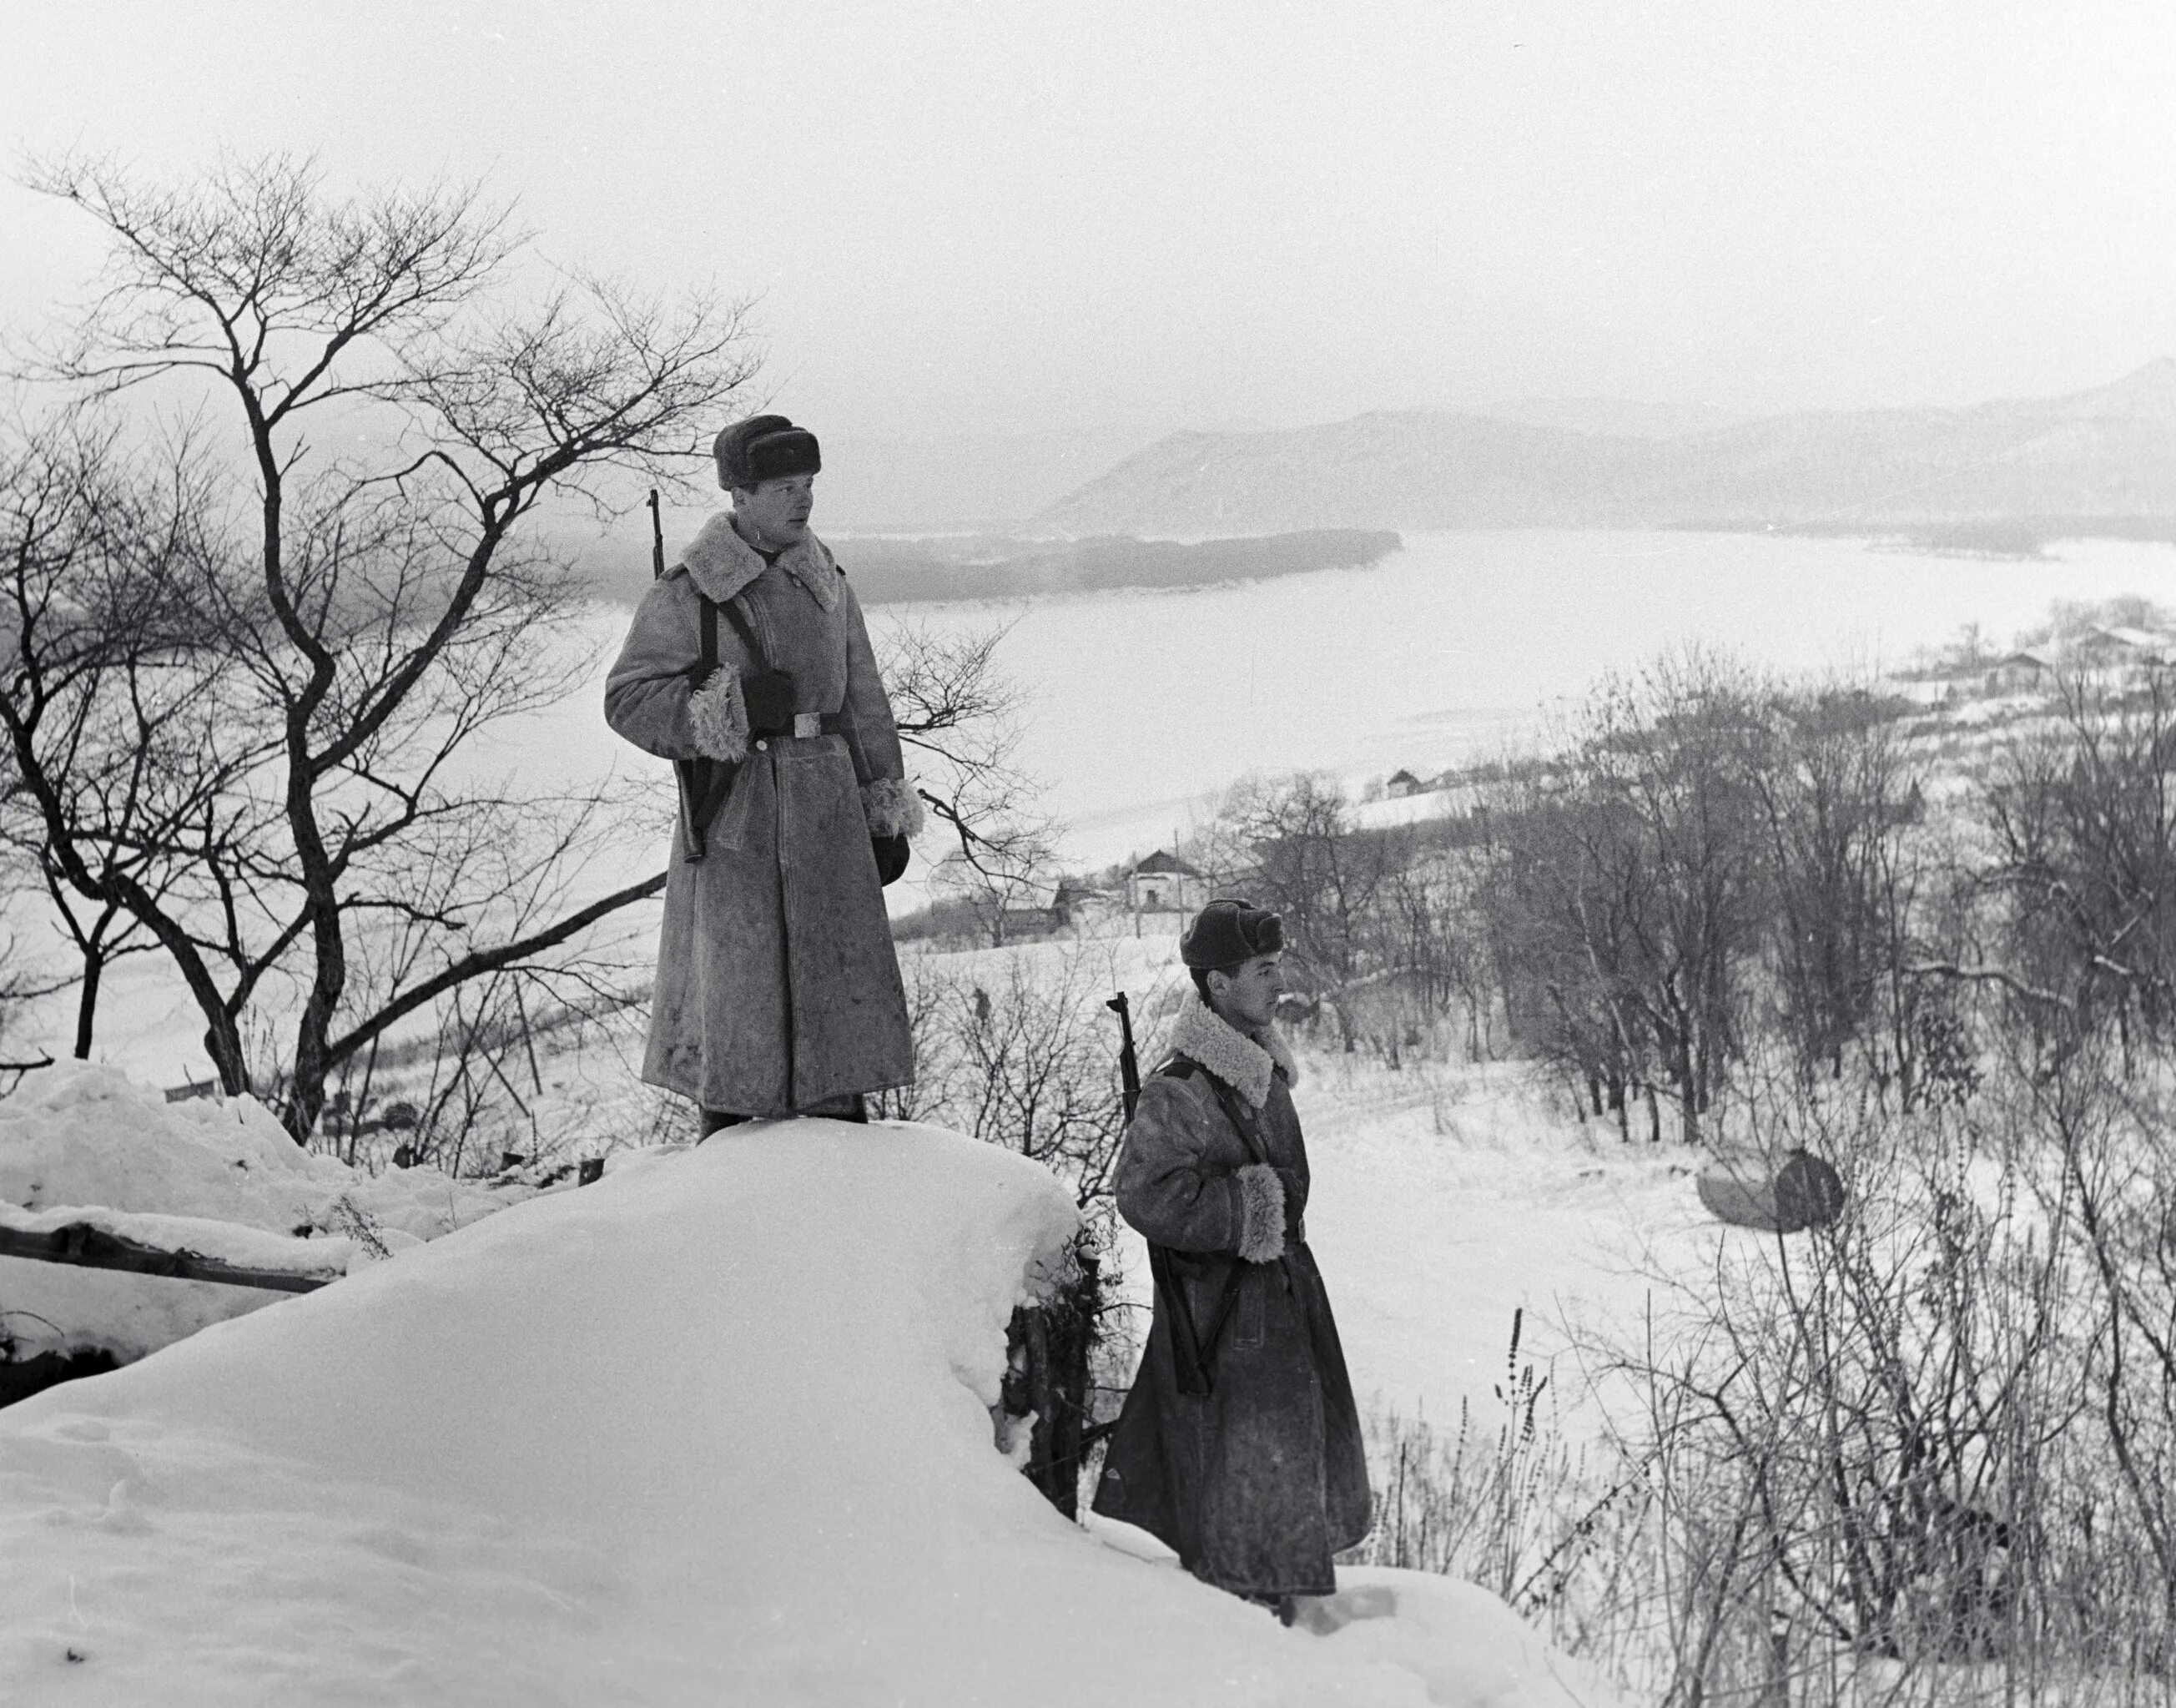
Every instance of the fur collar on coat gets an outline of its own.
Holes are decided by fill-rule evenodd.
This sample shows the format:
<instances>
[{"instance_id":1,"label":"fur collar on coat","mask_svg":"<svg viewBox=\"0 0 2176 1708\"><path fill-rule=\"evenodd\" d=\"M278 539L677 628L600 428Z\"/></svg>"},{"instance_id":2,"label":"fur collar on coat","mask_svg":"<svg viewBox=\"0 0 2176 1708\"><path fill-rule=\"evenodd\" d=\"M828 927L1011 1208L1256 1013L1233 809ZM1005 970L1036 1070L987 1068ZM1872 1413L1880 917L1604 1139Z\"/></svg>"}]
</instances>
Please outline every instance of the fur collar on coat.
<instances>
[{"instance_id":1,"label":"fur collar on coat","mask_svg":"<svg viewBox=\"0 0 2176 1708\"><path fill-rule=\"evenodd\" d=\"M1273 1025L1254 1037L1240 1033L1204 1004L1189 1004L1175 1023L1169 1042L1171 1049L1192 1059L1232 1088L1252 1107L1259 1111L1266 1104L1274 1069L1283 1068L1288 1085L1297 1083L1298 1073L1289 1049Z\"/></svg>"},{"instance_id":2,"label":"fur collar on coat","mask_svg":"<svg viewBox=\"0 0 2176 1708\"><path fill-rule=\"evenodd\" d=\"M764 572L764 559L743 540L733 525L730 511L710 517L678 561L688 568L698 589L714 603L723 604L742 591ZM839 572L827 547L811 531L778 556L776 566L793 577L827 612L839 603Z\"/></svg>"}]
</instances>

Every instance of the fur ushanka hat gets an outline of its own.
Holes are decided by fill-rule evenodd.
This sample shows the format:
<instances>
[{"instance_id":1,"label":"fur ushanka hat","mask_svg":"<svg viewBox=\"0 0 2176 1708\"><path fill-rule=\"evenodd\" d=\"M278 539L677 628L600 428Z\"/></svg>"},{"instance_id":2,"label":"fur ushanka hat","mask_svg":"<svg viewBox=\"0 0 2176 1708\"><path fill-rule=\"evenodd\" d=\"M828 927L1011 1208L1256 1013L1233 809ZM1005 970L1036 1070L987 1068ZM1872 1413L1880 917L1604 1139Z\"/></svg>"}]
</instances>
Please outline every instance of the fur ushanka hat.
<instances>
[{"instance_id":1,"label":"fur ushanka hat","mask_svg":"<svg viewBox=\"0 0 2176 1708\"><path fill-rule=\"evenodd\" d=\"M762 415L748 418L721 431L713 446L721 487L727 490L752 489L764 481L821 472L820 448L815 436L781 415Z\"/></svg>"},{"instance_id":2,"label":"fur ushanka hat","mask_svg":"<svg viewBox=\"0 0 2176 1708\"><path fill-rule=\"evenodd\" d=\"M1231 969L1254 957L1281 951L1284 945L1281 916L1237 898L1219 898L1208 904L1183 932L1180 942L1181 960L1189 969L1205 970Z\"/></svg>"}]
</instances>

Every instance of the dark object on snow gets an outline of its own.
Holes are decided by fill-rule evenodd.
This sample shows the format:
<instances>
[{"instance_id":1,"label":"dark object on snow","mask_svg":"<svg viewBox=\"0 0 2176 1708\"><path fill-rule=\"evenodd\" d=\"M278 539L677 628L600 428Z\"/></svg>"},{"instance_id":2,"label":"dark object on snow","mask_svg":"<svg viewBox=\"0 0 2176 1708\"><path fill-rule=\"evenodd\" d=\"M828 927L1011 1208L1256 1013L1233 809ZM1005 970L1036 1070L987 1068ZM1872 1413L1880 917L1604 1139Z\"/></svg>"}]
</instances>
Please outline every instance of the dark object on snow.
<instances>
[{"instance_id":1,"label":"dark object on snow","mask_svg":"<svg viewBox=\"0 0 2176 1708\"><path fill-rule=\"evenodd\" d=\"M888 887L904 874L909 862L911 846L909 839L903 835L890 836L872 835L871 843L881 885Z\"/></svg>"},{"instance_id":2,"label":"dark object on snow","mask_svg":"<svg viewBox=\"0 0 2176 1708\"><path fill-rule=\"evenodd\" d=\"M0 1255L166 1277L296 1292L311 1292L341 1277L339 1273L258 1270L236 1265L186 1249L167 1249L147 1245L85 1223L73 1223L43 1233L0 1226Z\"/></svg>"},{"instance_id":3,"label":"dark object on snow","mask_svg":"<svg viewBox=\"0 0 2176 1708\"><path fill-rule=\"evenodd\" d=\"M63 1382L110 1372L119 1367L112 1352L95 1347L69 1352L46 1352L20 1361L0 1361L0 1407L7 1406Z\"/></svg>"},{"instance_id":4,"label":"dark object on snow","mask_svg":"<svg viewBox=\"0 0 2176 1708\"><path fill-rule=\"evenodd\" d=\"M1800 1148L1793 1148L1771 1172L1755 1159L1718 1160L1699 1175L1696 1184L1700 1200L1716 1217L1735 1225L1787 1234L1831 1224L1842 1210L1847 1194L1839 1176L1830 1164Z\"/></svg>"},{"instance_id":5,"label":"dark object on snow","mask_svg":"<svg viewBox=\"0 0 2176 1708\"><path fill-rule=\"evenodd\" d=\"M601 1180L604 1171L604 1159L601 1157L590 1157L579 1160L577 1180L578 1186L586 1186Z\"/></svg>"},{"instance_id":6,"label":"dark object on snow","mask_svg":"<svg viewBox=\"0 0 2176 1708\"><path fill-rule=\"evenodd\" d=\"M1099 1259L1075 1246L1069 1270L1048 1295L1036 1303L1015 1308L1008 1331L1008 1372L1001 1385L1001 1402L1009 1419L1034 1417L1023 1473L1067 1520L1076 1520L1080 1466L1089 1448L1110 1430L1091 1422L1095 1395L1091 1363L1097 1319L1107 1303Z\"/></svg>"},{"instance_id":7,"label":"dark object on snow","mask_svg":"<svg viewBox=\"0 0 2176 1708\"><path fill-rule=\"evenodd\" d=\"M1114 1198L1127 1221L1168 1253L1177 1305L1161 1286L1142 1362L1118 1422L1094 1503L1096 1512L1142 1526L1177 1550L1185 1568L1205 1581L1241 1596L1324 1595L1335 1591L1334 1555L1366 1534L1371 1501L1357 1413L1326 1290L1304 1238L1289 1237L1310 1183L1305 1147L1289 1090L1291 1064L1272 1033L1265 1044L1243 1037L1205 1007L1189 1007L1172 1033L1175 1059L1145 1081L1114 1175ZM1179 1350L1180 1305L1195 1339L1208 1392L1188 1392ZM1230 1307L1220 1303L1236 1275Z\"/></svg>"}]
</instances>

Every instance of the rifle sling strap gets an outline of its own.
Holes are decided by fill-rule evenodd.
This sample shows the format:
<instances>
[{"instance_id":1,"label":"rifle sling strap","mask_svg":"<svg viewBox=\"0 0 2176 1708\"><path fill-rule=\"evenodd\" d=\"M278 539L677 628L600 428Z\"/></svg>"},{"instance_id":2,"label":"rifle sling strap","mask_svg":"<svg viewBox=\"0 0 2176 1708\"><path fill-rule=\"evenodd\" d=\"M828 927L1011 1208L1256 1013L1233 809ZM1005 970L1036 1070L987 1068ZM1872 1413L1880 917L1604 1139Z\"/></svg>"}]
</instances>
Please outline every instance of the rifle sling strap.
<instances>
[{"instance_id":1,"label":"rifle sling strap","mask_svg":"<svg viewBox=\"0 0 2176 1708\"><path fill-rule=\"evenodd\" d=\"M699 861L704 857L706 833L729 792L737 767L728 762L704 758L679 762L676 768L679 775L689 860ZM720 658L718 623L721 607L699 590L699 665L695 680L698 688L707 683L718 668ZM725 615L751 658L760 661L762 655L737 599L725 605Z\"/></svg>"}]
</instances>

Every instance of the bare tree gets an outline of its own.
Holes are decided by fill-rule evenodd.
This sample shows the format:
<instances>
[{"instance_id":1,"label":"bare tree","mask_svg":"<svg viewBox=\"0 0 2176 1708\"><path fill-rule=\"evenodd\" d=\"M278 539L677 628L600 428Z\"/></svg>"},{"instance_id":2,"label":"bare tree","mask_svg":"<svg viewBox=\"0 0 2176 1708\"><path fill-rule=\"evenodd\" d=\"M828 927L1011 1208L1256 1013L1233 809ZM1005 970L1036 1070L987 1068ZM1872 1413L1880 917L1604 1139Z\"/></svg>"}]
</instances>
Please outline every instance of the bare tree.
<instances>
[{"instance_id":1,"label":"bare tree","mask_svg":"<svg viewBox=\"0 0 2176 1708\"><path fill-rule=\"evenodd\" d=\"M1982 793L1983 810L1998 852L1977 873L1981 888L2003 908L2002 960L2019 985L2061 998L2037 1005L2043 1020L2065 1012L2068 1039L2081 1036L2103 1017L2115 1024L2130 1066L2142 1040L2166 1041L2176 1029L2176 799L2168 770L2176 748L2176 683L2158 669L2127 686L2067 676L2056 687L2054 727L2008 743L1994 759Z\"/></svg>"},{"instance_id":2,"label":"bare tree","mask_svg":"<svg viewBox=\"0 0 2176 1708\"><path fill-rule=\"evenodd\" d=\"M1722 660L1695 653L1658 661L1635 682L1607 683L1594 698L1575 768L1579 787L1597 809L1581 821L1589 835L1584 851L1601 889L1626 901L1617 920L1628 954L1618 993L1640 1013L1678 1102L1683 1137L1697 1143L1703 1115L1741 1041L1744 973L1757 945L1761 896L1751 780L1767 764L1768 727L1757 686Z\"/></svg>"},{"instance_id":3,"label":"bare tree","mask_svg":"<svg viewBox=\"0 0 2176 1708\"><path fill-rule=\"evenodd\" d=\"M1054 859L1060 826L1036 806L1042 787L1015 764L1025 693L996 661L1009 626L956 635L914 622L901 622L879 635L879 662L922 797L954 844L938 860L958 895L972 906L983 933L993 946L1004 943L1008 912L1022 905L1044 881Z\"/></svg>"},{"instance_id":4,"label":"bare tree","mask_svg":"<svg viewBox=\"0 0 2176 1708\"><path fill-rule=\"evenodd\" d=\"M1864 689L1840 686L1777 696L1773 703L1779 727L1770 761L1749 774L1766 843L1762 862L1768 880L1768 951L1780 1019L1804 1080L1842 1075L1847 1051L1871 1032L1884 991L1900 989L1885 976L1894 965L1916 885L1901 839L1918 795L1895 737L1893 710Z\"/></svg>"},{"instance_id":5,"label":"bare tree","mask_svg":"<svg viewBox=\"0 0 2176 1708\"><path fill-rule=\"evenodd\" d=\"M11 785L0 802L0 844L34 872L79 959L74 1055L90 1055L104 971L117 959L165 947L156 931L171 907L187 866L233 826L218 804L271 750L236 723L231 683L201 646L200 590L215 548L203 525L213 484L187 438L139 459L123 451L119 426L77 407L8 427L0 454L0 719Z\"/></svg>"},{"instance_id":6,"label":"bare tree","mask_svg":"<svg viewBox=\"0 0 2176 1708\"><path fill-rule=\"evenodd\" d=\"M1401 865L1402 851L1382 834L1355 830L1341 786L1325 773L1244 778L1227 794L1218 814L1223 842L1216 862L1227 873L1243 869L1253 899L1283 916L1288 960L1302 996L1330 1004L1337 1019L1341 1043L1347 1051L1356 1048L1359 1032L1346 995L1362 978L1378 970L1379 906L1390 876Z\"/></svg>"},{"instance_id":7,"label":"bare tree","mask_svg":"<svg viewBox=\"0 0 2176 1708\"><path fill-rule=\"evenodd\" d=\"M562 698L584 664L564 642L574 581L535 536L535 513L556 496L615 514L644 482L677 484L753 369L738 309L699 299L672 311L601 280L574 275L527 293L514 275L525 241L471 188L332 195L313 164L278 157L225 164L180 189L151 187L104 161L73 157L34 165L27 182L84 211L111 238L107 270L89 306L39 360L41 374L95 398L160 383L233 424L235 506L249 518L222 535L197 591L204 650L235 701L211 738L272 749L209 813L217 844L186 850L192 888L181 900L122 890L122 904L171 955L207 1020L206 1047L226 1088L275 1091L291 1132L310 1133L337 1065L472 978L545 960L607 916L661 889L662 874L600 891L568 865L595 799L480 781L473 754L480 732ZM357 981L358 944L389 921L429 939L389 987ZM275 1065L254 1069L244 1042L265 1003L293 1020ZM104 902L109 890L87 869L68 881L88 901Z\"/></svg>"}]
</instances>

